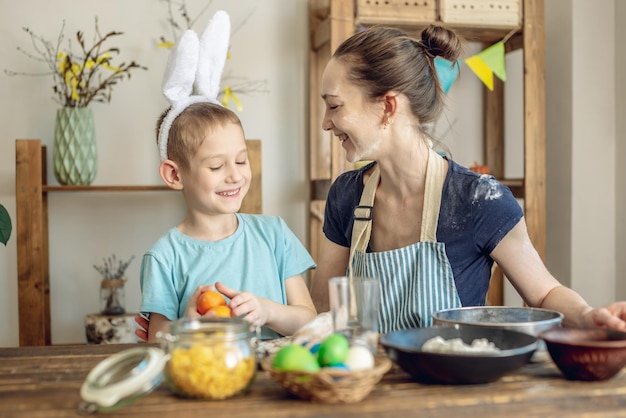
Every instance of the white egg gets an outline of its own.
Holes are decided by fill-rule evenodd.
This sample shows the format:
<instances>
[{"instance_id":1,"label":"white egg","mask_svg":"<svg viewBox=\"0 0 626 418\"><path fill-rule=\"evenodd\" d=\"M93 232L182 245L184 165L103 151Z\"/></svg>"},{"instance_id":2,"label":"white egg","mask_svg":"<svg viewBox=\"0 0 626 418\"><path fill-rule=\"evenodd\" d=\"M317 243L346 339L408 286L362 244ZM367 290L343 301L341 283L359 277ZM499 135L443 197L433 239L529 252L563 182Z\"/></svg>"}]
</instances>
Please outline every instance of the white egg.
<instances>
[{"instance_id":1,"label":"white egg","mask_svg":"<svg viewBox=\"0 0 626 418\"><path fill-rule=\"evenodd\" d=\"M374 365L374 356L367 347L356 345L350 347L344 364L352 371L373 369Z\"/></svg>"}]
</instances>

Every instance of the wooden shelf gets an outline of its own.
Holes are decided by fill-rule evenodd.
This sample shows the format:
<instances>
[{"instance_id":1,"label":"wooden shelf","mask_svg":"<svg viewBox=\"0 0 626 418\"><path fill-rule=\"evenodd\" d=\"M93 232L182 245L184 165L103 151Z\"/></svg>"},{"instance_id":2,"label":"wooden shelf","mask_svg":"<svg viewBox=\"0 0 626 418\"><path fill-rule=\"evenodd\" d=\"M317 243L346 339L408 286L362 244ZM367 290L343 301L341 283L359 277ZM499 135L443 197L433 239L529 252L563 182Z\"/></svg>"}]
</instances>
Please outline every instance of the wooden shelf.
<instances>
[{"instance_id":1,"label":"wooden shelf","mask_svg":"<svg viewBox=\"0 0 626 418\"><path fill-rule=\"evenodd\" d=\"M53 185L51 186L45 184L42 188L43 192L116 192L139 191L173 191L169 187L157 185L115 185L85 186L75 186Z\"/></svg>"},{"instance_id":2,"label":"wooden shelf","mask_svg":"<svg viewBox=\"0 0 626 418\"><path fill-rule=\"evenodd\" d=\"M46 147L38 140L16 140L16 227L18 284L19 346L51 345L51 334L49 272L48 193L55 192L129 192L172 191L168 187L156 185L73 186L47 185L46 170ZM261 140L246 140L247 144L253 179L250 189L242 204L241 213L262 213Z\"/></svg>"},{"instance_id":3,"label":"wooden shelf","mask_svg":"<svg viewBox=\"0 0 626 418\"><path fill-rule=\"evenodd\" d=\"M495 177L512 190L515 197L523 199L525 217L530 238L541 257L545 257L546 214L545 167L545 91L544 0L520 0L523 12L521 27L495 27L491 25L443 24L454 29L467 40L481 42L487 46L511 34L505 45L506 52L522 49L523 53L524 153L524 177L520 179L504 179L504 85L499 79L495 80L494 91L483 88L484 163ZM358 16L355 0L309 0L309 23L311 43L309 52L310 126L310 183L311 196L309 238L309 249L316 261L320 243L323 237L322 226L325 198L330 185L338 175L353 168L346 160L340 142L332 139L332 134L320 129L325 107L319 96L321 75L332 54L338 46L361 26L382 24L418 32L429 23L443 23L435 19L431 22L417 22L408 20L405 14L390 15L388 10L385 17ZM493 287L500 290L490 291L490 304L501 304L503 300L502 289L502 276L497 270L492 278Z\"/></svg>"}]
</instances>

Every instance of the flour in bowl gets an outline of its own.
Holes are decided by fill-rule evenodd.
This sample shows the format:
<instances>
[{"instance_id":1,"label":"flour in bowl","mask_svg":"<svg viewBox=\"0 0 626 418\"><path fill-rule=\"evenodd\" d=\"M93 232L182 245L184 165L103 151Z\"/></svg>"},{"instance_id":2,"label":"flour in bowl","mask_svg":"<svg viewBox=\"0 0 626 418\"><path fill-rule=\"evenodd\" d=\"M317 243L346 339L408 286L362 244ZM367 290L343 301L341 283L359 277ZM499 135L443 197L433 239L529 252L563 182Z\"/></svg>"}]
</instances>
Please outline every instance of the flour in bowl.
<instances>
[{"instance_id":1,"label":"flour in bowl","mask_svg":"<svg viewBox=\"0 0 626 418\"><path fill-rule=\"evenodd\" d=\"M437 336L426 341L422 347L422 351L426 352L445 353L461 353L490 354L501 351L496 345L485 338L476 339L472 341L471 345L465 344L461 338L455 338L448 340L446 340L440 336Z\"/></svg>"}]
</instances>

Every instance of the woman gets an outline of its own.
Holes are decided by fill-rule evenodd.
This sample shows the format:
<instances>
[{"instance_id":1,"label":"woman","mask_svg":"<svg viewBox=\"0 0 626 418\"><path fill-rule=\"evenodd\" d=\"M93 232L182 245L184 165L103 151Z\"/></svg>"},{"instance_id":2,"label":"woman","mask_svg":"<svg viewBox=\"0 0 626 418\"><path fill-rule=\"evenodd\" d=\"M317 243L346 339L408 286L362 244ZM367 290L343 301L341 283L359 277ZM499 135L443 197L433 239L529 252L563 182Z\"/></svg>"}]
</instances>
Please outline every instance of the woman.
<instances>
[{"instance_id":1,"label":"woman","mask_svg":"<svg viewBox=\"0 0 626 418\"><path fill-rule=\"evenodd\" d=\"M377 27L355 34L341 44L326 67L322 79L322 97L326 104L323 126L340 140L350 162L369 160L376 161L361 168L341 174L330 189L326 204L323 241L311 290L318 312L328 311L328 279L348 274L376 277L381 282L382 302L379 317L381 332L432 324L431 312L441 309L484 304L493 262L497 263L528 305L562 312L568 326L601 326L626 330L626 302L618 302L601 309L592 309L576 292L561 285L547 270L530 241L522 211L509 190L492 177L479 175L434 152L424 126L436 120L444 105L445 96L434 69L434 58L441 57L455 63L461 52L461 42L453 32L433 24L422 31L421 39L414 39L397 29Z\"/></svg>"},{"instance_id":2,"label":"woman","mask_svg":"<svg viewBox=\"0 0 626 418\"><path fill-rule=\"evenodd\" d=\"M322 97L326 104L323 126L340 140L350 163L368 159L376 162L340 175L331 187L326 203L323 240L317 262L317 270L311 285L311 292L318 312L328 311L328 282L331 277L350 274L376 277L381 283L380 331L384 333L409 327L430 325L432 312L444 308L484 305L494 260L529 306L545 308L563 312L566 326L587 327L597 326L626 330L626 302L617 302L602 308L592 308L574 291L561 285L547 270L529 239L522 211L510 190L489 176L479 175L432 151L431 142L424 128L426 124L436 121L444 105L445 96L434 69L435 56L455 62L461 53L461 43L454 32L432 24L422 32L420 39L413 39L397 29L377 27L355 34L340 45L325 69L322 81ZM138 324L146 328L147 321L137 317ZM145 335L142 328L137 335Z\"/></svg>"}]
</instances>

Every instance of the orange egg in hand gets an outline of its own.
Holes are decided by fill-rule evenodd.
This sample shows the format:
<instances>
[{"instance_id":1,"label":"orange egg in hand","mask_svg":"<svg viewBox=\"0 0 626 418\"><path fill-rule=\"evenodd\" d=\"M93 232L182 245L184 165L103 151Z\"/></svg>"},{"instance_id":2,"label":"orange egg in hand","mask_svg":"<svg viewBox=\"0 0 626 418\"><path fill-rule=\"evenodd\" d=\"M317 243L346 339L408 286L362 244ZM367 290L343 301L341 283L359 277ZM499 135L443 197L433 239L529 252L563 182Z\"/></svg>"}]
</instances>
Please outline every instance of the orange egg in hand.
<instances>
[{"instance_id":1,"label":"orange egg in hand","mask_svg":"<svg viewBox=\"0 0 626 418\"><path fill-rule=\"evenodd\" d=\"M210 310L223 306L229 309L229 317L230 315L230 308L227 307L225 298L219 293L215 291L205 291L198 297L196 305L197 305L197 310L200 315L204 315L206 313Z\"/></svg>"},{"instance_id":2,"label":"orange egg in hand","mask_svg":"<svg viewBox=\"0 0 626 418\"><path fill-rule=\"evenodd\" d=\"M214 313L216 317L225 318L230 318L231 316L231 308L225 305L220 305L209 310L209 313L210 312Z\"/></svg>"}]
</instances>

